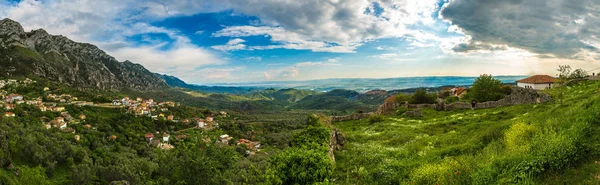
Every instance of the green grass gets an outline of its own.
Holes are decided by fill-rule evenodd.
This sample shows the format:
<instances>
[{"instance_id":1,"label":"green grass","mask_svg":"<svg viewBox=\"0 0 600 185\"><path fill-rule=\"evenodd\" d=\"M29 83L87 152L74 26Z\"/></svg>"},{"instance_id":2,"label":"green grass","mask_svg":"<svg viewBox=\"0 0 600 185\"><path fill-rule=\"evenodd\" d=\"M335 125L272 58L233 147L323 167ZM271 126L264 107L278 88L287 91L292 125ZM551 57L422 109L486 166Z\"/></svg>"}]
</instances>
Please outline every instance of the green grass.
<instances>
[{"instance_id":1,"label":"green grass","mask_svg":"<svg viewBox=\"0 0 600 185\"><path fill-rule=\"evenodd\" d=\"M569 88L563 106L553 102L544 104L511 106L491 109L450 111L440 112L424 109L422 118L389 115L381 122L373 122L366 120L341 122L334 124L348 137L344 149L336 152L336 172L335 183L340 184L511 184L597 184L600 173L600 164L596 164L594 160L599 160L596 149L600 142L595 131L600 129L600 96L598 91L599 83L593 82L585 82ZM548 92L555 95L556 89Z\"/></svg>"}]
</instances>

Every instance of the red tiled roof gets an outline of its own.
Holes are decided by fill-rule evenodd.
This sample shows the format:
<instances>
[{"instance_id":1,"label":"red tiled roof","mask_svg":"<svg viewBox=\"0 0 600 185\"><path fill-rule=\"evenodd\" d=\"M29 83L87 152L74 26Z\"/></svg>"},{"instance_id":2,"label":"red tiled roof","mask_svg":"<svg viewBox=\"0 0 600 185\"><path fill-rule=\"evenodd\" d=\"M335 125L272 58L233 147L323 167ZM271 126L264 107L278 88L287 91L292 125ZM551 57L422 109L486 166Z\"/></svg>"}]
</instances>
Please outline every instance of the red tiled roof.
<instances>
[{"instance_id":1,"label":"red tiled roof","mask_svg":"<svg viewBox=\"0 0 600 185\"><path fill-rule=\"evenodd\" d=\"M556 79L555 78L548 75L536 75L523 79L519 80L516 82L525 83L530 83L534 84L543 83L554 83Z\"/></svg>"},{"instance_id":2,"label":"red tiled roof","mask_svg":"<svg viewBox=\"0 0 600 185\"><path fill-rule=\"evenodd\" d=\"M467 89L465 88L457 88L455 94L458 95L463 94L461 93L466 92Z\"/></svg>"}]
</instances>

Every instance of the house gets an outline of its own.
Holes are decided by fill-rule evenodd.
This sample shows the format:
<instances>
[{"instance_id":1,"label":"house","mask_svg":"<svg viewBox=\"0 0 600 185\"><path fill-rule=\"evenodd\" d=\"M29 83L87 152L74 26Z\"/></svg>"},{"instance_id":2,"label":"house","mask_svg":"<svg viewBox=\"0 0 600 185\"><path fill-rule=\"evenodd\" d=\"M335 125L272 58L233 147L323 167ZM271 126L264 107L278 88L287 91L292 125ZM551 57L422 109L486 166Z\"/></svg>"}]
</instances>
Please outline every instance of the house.
<instances>
[{"instance_id":1,"label":"house","mask_svg":"<svg viewBox=\"0 0 600 185\"><path fill-rule=\"evenodd\" d=\"M5 110L11 110L15 108L15 105L13 104L5 104L4 106Z\"/></svg>"},{"instance_id":2,"label":"house","mask_svg":"<svg viewBox=\"0 0 600 185\"><path fill-rule=\"evenodd\" d=\"M188 138L188 136L184 134L178 134L180 135L176 135L176 140L179 141L183 140Z\"/></svg>"},{"instance_id":3,"label":"house","mask_svg":"<svg viewBox=\"0 0 600 185\"><path fill-rule=\"evenodd\" d=\"M65 122L65 121L64 117L59 116L59 118L58 116L55 120L59 122Z\"/></svg>"},{"instance_id":4,"label":"house","mask_svg":"<svg viewBox=\"0 0 600 185\"><path fill-rule=\"evenodd\" d=\"M16 116L15 113L11 112L5 112L4 116L7 117L15 117Z\"/></svg>"},{"instance_id":5,"label":"house","mask_svg":"<svg viewBox=\"0 0 600 185\"><path fill-rule=\"evenodd\" d=\"M232 139L233 138L226 134L223 135L219 136L219 142L223 144L228 144L228 141Z\"/></svg>"},{"instance_id":6,"label":"house","mask_svg":"<svg viewBox=\"0 0 600 185\"><path fill-rule=\"evenodd\" d=\"M149 141L151 141L153 139L154 135L155 134L149 133L148 133L144 135L145 139Z\"/></svg>"},{"instance_id":7,"label":"house","mask_svg":"<svg viewBox=\"0 0 600 185\"><path fill-rule=\"evenodd\" d=\"M164 133L163 136L163 142L168 142L170 137L171 136L167 133Z\"/></svg>"},{"instance_id":8,"label":"house","mask_svg":"<svg viewBox=\"0 0 600 185\"><path fill-rule=\"evenodd\" d=\"M220 115L224 117L228 116L227 115L227 112L223 111L220 111Z\"/></svg>"},{"instance_id":9,"label":"house","mask_svg":"<svg viewBox=\"0 0 600 185\"><path fill-rule=\"evenodd\" d=\"M79 119L84 120L86 119L86 115L84 114L80 114L79 117Z\"/></svg>"},{"instance_id":10,"label":"house","mask_svg":"<svg viewBox=\"0 0 600 185\"><path fill-rule=\"evenodd\" d=\"M63 129L67 128L67 123L63 121L62 122L55 119L56 120L52 120L51 122L53 126L58 128Z\"/></svg>"},{"instance_id":11,"label":"house","mask_svg":"<svg viewBox=\"0 0 600 185\"><path fill-rule=\"evenodd\" d=\"M52 126L52 125L48 123L49 124L46 124L44 125L46 129L50 129Z\"/></svg>"},{"instance_id":12,"label":"house","mask_svg":"<svg viewBox=\"0 0 600 185\"><path fill-rule=\"evenodd\" d=\"M37 107L41 110L40 111L44 112L47 111L47 107L42 104Z\"/></svg>"},{"instance_id":13,"label":"house","mask_svg":"<svg viewBox=\"0 0 600 185\"><path fill-rule=\"evenodd\" d=\"M553 77L548 75L536 75L527 78L516 81L518 87L539 90L549 89L553 87L553 83L556 82L556 78Z\"/></svg>"},{"instance_id":14,"label":"house","mask_svg":"<svg viewBox=\"0 0 600 185\"><path fill-rule=\"evenodd\" d=\"M212 117L206 117L205 121L206 120L207 122L211 122L215 119Z\"/></svg>"},{"instance_id":15,"label":"house","mask_svg":"<svg viewBox=\"0 0 600 185\"><path fill-rule=\"evenodd\" d=\"M75 141L79 141L80 139L80 135L75 135L74 137Z\"/></svg>"},{"instance_id":16,"label":"house","mask_svg":"<svg viewBox=\"0 0 600 185\"><path fill-rule=\"evenodd\" d=\"M169 115L168 117L167 115L167 120L172 121L173 121L174 117L173 115Z\"/></svg>"},{"instance_id":17,"label":"house","mask_svg":"<svg viewBox=\"0 0 600 185\"><path fill-rule=\"evenodd\" d=\"M117 136L115 135L111 135L109 138L109 139L114 140L118 139L117 138Z\"/></svg>"},{"instance_id":18,"label":"house","mask_svg":"<svg viewBox=\"0 0 600 185\"><path fill-rule=\"evenodd\" d=\"M199 128L204 128L205 126L205 124L204 119L196 118L197 126Z\"/></svg>"},{"instance_id":19,"label":"house","mask_svg":"<svg viewBox=\"0 0 600 185\"><path fill-rule=\"evenodd\" d=\"M49 91L51 89L49 87L45 87L44 86L43 91Z\"/></svg>"},{"instance_id":20,"label":"house","mask_svg":"<svg viewBox=\"0 0 600 185\"><path fill-rule=\"evenodd\" d=\"M91 127L91 125L89 124L85 124L84 127L88 129L92 128Z\"/></svg>"},{"instance_id":21,"label":"house","mask_svg":"<svg viewBox=\"0 0 600 185\"><path fill-rule=\"evenodd\" d=\"M53 110L55 112L60 112L65 110L65 107L54 107Z\"/></svg>"},{"instance_id":22,"label":"house","mask_svg":"<svg viewBox=\"0 0 600 185\"><path fill-rule=\"evenodd\" d=\"M121 104L122 103L118 100L113 100L113 101L112 105L115 106L120 106Z\"/></svg>"},{"instance_id":23,"label":"house","mask_svg":"<svg viewBox=\"0 0 600 185\"><path fill-rule=\"evenodd\" d=\"M465 88L460 87L458 88L454 88L450 91L453 92L453 95L458 97L462 97L463 96L467 93L467 89Z\"/></svg>"}]
</instances>

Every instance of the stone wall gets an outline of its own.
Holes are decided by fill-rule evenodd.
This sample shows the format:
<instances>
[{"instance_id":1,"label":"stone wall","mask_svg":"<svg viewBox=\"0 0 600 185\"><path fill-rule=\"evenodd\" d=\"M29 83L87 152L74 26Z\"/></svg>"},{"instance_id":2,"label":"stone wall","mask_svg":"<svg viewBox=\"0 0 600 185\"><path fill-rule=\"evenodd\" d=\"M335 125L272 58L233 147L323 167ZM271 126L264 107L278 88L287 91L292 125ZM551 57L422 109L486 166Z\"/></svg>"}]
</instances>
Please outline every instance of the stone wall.
<instances>
[{"instance_id":1,"label":"stone wall","mask_svg":"<svg viewBox=\"0 0 600 185\"><path fill-rule=\"evenodd\" d=\"M341 150L344 145L346 140L344 135L343 135L339 129L335 128L330 132L329 151L329 156L335 163L334 150Z\"/></svg>"},{"instance_id":2,"label":"stone wall","mask_svg":"<svg viewBox=\"0 0 600 185\"><path fill-rule=\"evenodd\" d=\"M529 104L542 103L546 102L551 101L551 97L548 95L536 90L532 89L528 89L517 87L512 87L512 93L501 100L477 103L474 109L492 108L504 106L524 104ZM403 104L395 102L388 102L383 104L382 104L376 112L376 114L382 114L389 113L394 111L400 107L406 107L411 109L415 109L428 108L438 110L472 109L471 103L462 102L458 102L451 104L445 104L441 103L437 104Z\"/></svg>"},{"instance_id":3,"label":"stone wall","mask_svg":"<svg viewBox=\"0 0 600 185\"><path fill-rule=\"evenodd\" d=\"M338 122L352 120L358 120L370 117L372 115L376 113L370 112L368 113L360 113L343 116L331 116L331 122Z\"/></svg>"}]
</instances>

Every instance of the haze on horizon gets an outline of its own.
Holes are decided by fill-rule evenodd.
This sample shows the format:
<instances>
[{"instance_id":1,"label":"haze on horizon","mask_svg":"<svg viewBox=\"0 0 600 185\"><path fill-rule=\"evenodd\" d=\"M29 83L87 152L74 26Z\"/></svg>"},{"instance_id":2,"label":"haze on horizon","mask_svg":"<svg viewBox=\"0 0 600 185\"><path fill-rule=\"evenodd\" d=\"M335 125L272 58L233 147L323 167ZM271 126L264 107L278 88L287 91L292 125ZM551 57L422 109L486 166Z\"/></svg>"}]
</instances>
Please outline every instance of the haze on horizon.
<instances>
[{"instance_id":1,"label":"haze on horizon","mask_svg":"<svg viewBox=\"0 0 600 185\"><path fill-rule=\"evenodd\" d=\"M155 0L62 1L58 0L0 0L0 18L9 18L21 23L25 30L45 29L51 34L66 36L78 42L86 42L96 45L121 61L127 60L145 65L150 71L176 76L190 83L210 83L307 80L333 78L383 78L417 76L476 76L483 73L498 75L556 74L556 67L562 63L586 70L600 68L600 4L592 0L519 0L486 1L470 0L276 0L185 0L170 2Z\"/></svg>"}]
</instances>

